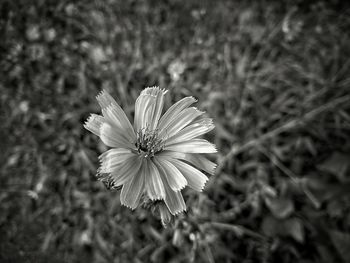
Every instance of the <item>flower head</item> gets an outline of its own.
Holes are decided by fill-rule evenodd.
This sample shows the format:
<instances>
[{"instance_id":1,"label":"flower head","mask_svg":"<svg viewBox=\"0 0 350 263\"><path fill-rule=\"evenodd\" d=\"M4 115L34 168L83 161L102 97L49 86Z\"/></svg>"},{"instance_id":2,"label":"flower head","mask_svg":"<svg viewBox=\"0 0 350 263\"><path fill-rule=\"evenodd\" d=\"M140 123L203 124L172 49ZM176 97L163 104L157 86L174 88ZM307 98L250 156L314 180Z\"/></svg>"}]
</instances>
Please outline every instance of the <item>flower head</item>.
<instances>
[{"instance_id":1,"label":"flower head","mask_svg":"<svg viewBox=\"0 0 350 263\"><path fill-rule=\"evenodd\" d=\"M84 125L86 129L99 136L103 143L112 148L99 156L101 164L98 173L100 178L114 188L121 188L120 202L133 210L138 206L142 197L146 197L153 201L163 201L172 215L177 214L187 209L181 191L187 186L201 192L208 179L204 172L212 174L216 165L201 154L217 152L215 146L207 141L198 137L210 131L214 128L212 120L203 116L203 112L194 107L190 107L196 100L192 97L186 97L174 104L161 117L164 103L164 95L168 92L157 87L149 87L142 91L136 102L134 124L132 125L124 112L114 99L104 90L96 98L101 107L102 115L91 114Z\"/></svg>"}]
</instances>

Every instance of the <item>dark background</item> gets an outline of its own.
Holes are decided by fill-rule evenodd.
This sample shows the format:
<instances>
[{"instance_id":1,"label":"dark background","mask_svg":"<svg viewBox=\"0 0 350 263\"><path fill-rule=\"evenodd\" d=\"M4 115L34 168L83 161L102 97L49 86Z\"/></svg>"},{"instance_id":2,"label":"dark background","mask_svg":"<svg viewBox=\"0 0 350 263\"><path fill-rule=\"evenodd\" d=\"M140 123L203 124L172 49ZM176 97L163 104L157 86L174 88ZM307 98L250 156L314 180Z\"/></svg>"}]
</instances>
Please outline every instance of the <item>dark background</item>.
<instances>
[{"instance_id":1,"label":"dark background","mask_svg":"<svg viewBox=\"0 0 350 263\"><path fill-rule=\"evenodd\" d=\"M0 0L0 7L0 173L0 262L346 262L350 262L350 139L350 30L350 10L345 1L120 1L116 0L86 1L50 1ZM214 119L216 129L206 137L217 145L219 154L208 157L220 165L202 194L184 190L188 212L177 218L174 225L164 229L158 219L141 207L134 211L121 206L118 191L108 191L95 177L99 155L107 149L94 135L83 129L82 125L91 112L98 113L99 109L95 97L101 89L109 90L131 119L135 100L144 87L155 85L168 89L166 108L184 96L195 96L199 101L196 105Z\"/></svg>"}]
</instances>

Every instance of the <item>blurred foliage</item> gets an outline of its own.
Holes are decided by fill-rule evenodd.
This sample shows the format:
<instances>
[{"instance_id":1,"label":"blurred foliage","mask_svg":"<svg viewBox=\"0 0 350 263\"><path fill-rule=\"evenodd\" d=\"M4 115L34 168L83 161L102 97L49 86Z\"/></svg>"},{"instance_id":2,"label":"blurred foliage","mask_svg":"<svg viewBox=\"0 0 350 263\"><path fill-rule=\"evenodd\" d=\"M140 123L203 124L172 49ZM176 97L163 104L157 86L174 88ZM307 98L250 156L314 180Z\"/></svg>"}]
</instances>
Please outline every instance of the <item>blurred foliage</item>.
<instances>
[{"instance_id":1,"label":"blurred foliage","mask_svg":"<svg viewBox=\"0 0 350 263\"><path fill-rule=\"evenodd\" d=\"M136 1L103 0L99 1L1 0L0 5L0 86L1 110L0 173L0 262L310 262L350 262L350 170L350 81L349 8L344 1ZM185 191L188 212L175 220L174 226L163 229L159 221L143 208L132 211L120 205L118 191L107 191L95 177L98 161L97 156L107 148L94 136L83 129L82 124L90 112L99 112L94 96L102 89L111 91L131 119L135 99L143 87L157 85L170 90L166 105L190 94L199 99L198 106L214 119L217 128L208 137L216 143L220 152L211 158L219 164L216 175L212 176L205 191L201 194Z\"/></svg>"}]
</instances>

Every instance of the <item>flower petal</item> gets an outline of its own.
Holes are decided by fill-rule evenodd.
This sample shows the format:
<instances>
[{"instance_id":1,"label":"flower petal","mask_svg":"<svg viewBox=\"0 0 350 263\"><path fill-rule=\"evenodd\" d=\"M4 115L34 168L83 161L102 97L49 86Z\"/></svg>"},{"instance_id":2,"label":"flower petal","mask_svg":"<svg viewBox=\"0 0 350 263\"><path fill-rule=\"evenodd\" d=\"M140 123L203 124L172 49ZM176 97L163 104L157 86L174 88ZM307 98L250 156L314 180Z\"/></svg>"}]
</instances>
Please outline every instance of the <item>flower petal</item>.
<instances>
[{"instance_id":1,"label":"flower petal","mask_svg":"<svg viewBox=\"0 0 350 263\"><path fill-rule=\"evenodd\" d=\"M161 130L162 130L169 125L170 122L182 111L187 108L191 105L197 101L194 97L185 97L171 106L161 118L159 122L158 129Z\"/></svg>"},{"instance_id":2,"label":"flower petal","mask_svg":"<svg viewBox=\"0 0 350 263\"><path fill-rule=\"evenodd\" d=\"M135 156L128 159L121 163L119 167L110 174L110 176L113 180L115 185L118 186L125 184L126 182L131 180L139 171L141 167L142 161L139 157L135 155Z\"/></svg>"},{"instance_id":3,"label":"flower petal","mask_svg":"<svg viewBox=\"0 0 350 263\"><path fill-rule=\"evenodd\" d=\"M113 98L106 90L102 90L96 97L97 100L101 108L101 110L105 108L111 104L117 104L117 103Z\"/></svg>"},{"instance_id":4,"label":"flower petal","mask_svg":"<svg viewBox=\"0 0 350 263\"><path fill-rule=\"evenodd\" d=\"M100 136L100 128L105 121L105 120L102 116L95 114L91 114L89 118L87 120L84 125L84 128L95 134L95 135Z\"/></svg>"},{"instance_id":5,"label":"flower petal","mask_svg":"<svg viewBox=\"0 0 350 263\"><path fill-rule=\"evenodd\" d=\"M158 163L157 165L164 184L165 196L164 201L165 203L172 215L175 215L182 212L186 210L186 205L183 198L181 191L176 191L176 192L172 190L167 182L167 176L165 171Z\"/></svg>"},{"instance_id":6,"label":"flower petal","mask_svg":"<svg viewBox=\"0 0 350 263\"><path fill-rule=\"evenodd\" d=\"M187 180L175 166L167 160L163 158L158 158L154 160L157 165L158 169L163 171L163 175L164 175L170 187L173 191L179 191L184 188L187 184Z\"/></svg>"},{"instance_id":7,"label":"flower petal","mask_svg":"<svg viewBox=\"0 0 350 263\"><path fill-rule=\"evenodd\" d=\"M181 191L175 192L171 190L169 186L165 182L165 191L166 195L165 200L164 200L170 212L174 215L178 214L186 210L186 205L183 198Z\"/></svg>"},{"instance_id":8,"label":"flower petal","mask_svg":"<svg viewBox=\"0 0 350 263\"><path fill-rule=\"evenodd\" d=\"M201 120L200 120L186 127L171 137L165 140L164 144L168 145L175 144L180 142L187 141L202 135L210 131L215 127L213 124L212 119L206 118Z\"/></svg>"},{"instance_id":9,"label":"flower petal","mask_svg":"<svg viewBox=\"0 0 350 263\"><path fill-rule=\"evenodd\" d=\"M184 160L187 161L192 164L204 171L212 175L214 174L217 164L216 164L205 157L198 154L186 154Z\"/></svg>"},{"instance_id":10,"label":"flower petal","mask_svg":"<svg viewBox=\"0 0 350 263\"><path fill-rule=\"evenodd\" d=\"M153 89L153 94L156 93L156 100L154 104L153 109L151 113L150 124L151 130L155 130L157 126L163 109L164 103L164 95L165 95L167 91L161 90L160 91L159 86L157 89Z\"/></svg>"},{"instance_id":11,"label":"flower petal","mask_svg":"<svg viewBox=\"0 0 350 263\"><path fill-rule=\"evenodd\" d=\"M217 165L216 164L205 157L199 154L186 153L170 151L165 150L158 154L159 157L168 157L177 159L185 161L208 173L212 175L214 174L215 169Z\"/></svg>"},{"instance_id":12,"label":"flower petal","mask_svg":"<svg viewBox=\"0 0 350 263\"><path fill-rule=\"evenodd\" d=\"M175 117L173 119L170 123L161 130L159 130L159 136L161 137L165 137L169 138L173 136L189 124L195 119L204 113L193 107L186 109L181 112Z\"/></svg>"},{"instance_id":13,"label":"flower petal","mask_svg":"<svg viewBox=\"0 0 350 263\"><path fill-rule=\"evenodd\" d=\"M202 139L193 139L191 140L174 144L170 145L165 145L164 150L176 151L186 153L213 153L217 152L217 150L214 144L212 144L206 140Z\"/></svg>"},{"instance_id":14,"label":"flower petal","mask_svg":"<svg viewBox=\"0 0 350 263\"><path fill-rule=\"evenodd\" d=\"M132 143L125 138L117 129L108 123L103 123L100 128L100 137L104 144L111 147L122 148L133 149L134 147Z\"/></svg>"},{"instance_id":15,"label":"flower petal","mask_svg":"<svg viewBox=\"0 0 350 263\"><path fill-rule=\"evenodd\" d=\"M120 197L121 203L126 206L132 209L135 209L138 205L144 190L146 168L143 162L141 165L140 172L133 175L132 179L123 185Z\"/></svg>"},{"instance_id":16,"label":"flower petal","mask_svg":"<svg viewBox=\"0 0 350 263\"><path fill-rule=\"evenodd\" d=\"M132 153L130 149L116 148L115 149L111 149L105 152L99 156L99 157L101 164L99 171L101 173L110 173L112 172L128 159L136 155Z\"/></svg>"},{"instance_id":17,"label":"flower petal","mask_svg":"<svg viewBox=\"0 0 350 263\"><path fill-rule=\"evenodd\" d=\"M113 98L109 95L107 91L103 90L96 98L100 104L103 115L110 121L116 125L126 131L126 135L130 137L130 139L135 140L136 136L132 126L124 111L123 110Z\"/></svg>"},{"instance_id":18,"label":"flower petal","mask_svg":"<svg viewBox=\"0 0 350 263\"><path fill-rule=\"evenodd\" d=\"M159 171L155 164L150 160L147 163L148 167L146 183L146 188L148 195L151 200L160 200L165 198L165 191L162 179L161 179Z\"/></svg>"},{"instance_id":19,"label":"flower petal","mask_svg":"<svg viewBox=\"0 0 350 263\"><path fill-rule=\"evenodd\" d=\"M134 127L136 131L138 131L143 128L147 128L151 130L155 130L157 126L163 108L164 102L164 96L167 91L163 90L158 87L148 87L142 91L135 104L135 114Z\"/></svg>"},{"instance_id":20,"label":"flower petal","mask_svg":"<svg viewBox=\"0 0 350 263\"><path fill-rule=\"evenodd\" d=\"M204 188L205 184L208 180L207 176L205 175L197 169L192 166L187 164L182 161L177 160L172 158L171 163L175 165L175 167L179 169L179 171L183 174L186 179L188 183L188 186L197 191L201 192Z\"/></svg>"},{"instance_id":21,"label":"flower petal","mask_svg":"<svg viewBox=\"0 0 350 263\"><path fill-rule=\"evenodd\" d=\"M165 204L164 203L160 203L162 204L158 204L160 205L158 206L161 219L163 226L164 227L166 228L167 226L171 221L172 217L169 210Z\"/></svg>"}]
</instances>

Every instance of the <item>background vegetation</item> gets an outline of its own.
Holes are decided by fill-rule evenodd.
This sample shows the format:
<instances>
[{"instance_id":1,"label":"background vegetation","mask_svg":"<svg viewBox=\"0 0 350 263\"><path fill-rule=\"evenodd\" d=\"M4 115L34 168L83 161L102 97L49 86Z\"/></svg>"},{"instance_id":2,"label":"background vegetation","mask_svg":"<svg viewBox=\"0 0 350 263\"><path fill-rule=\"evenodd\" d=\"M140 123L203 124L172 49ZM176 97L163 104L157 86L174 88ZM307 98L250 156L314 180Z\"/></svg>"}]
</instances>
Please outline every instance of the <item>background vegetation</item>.
<instances>
[{"instance_id":1,"label":"background vegetation","mask_svg":"<svg viewBox=\"0 0 350 263\"><path fill-rule=\"evenodd\" d=\"M1 0L0 5L0 88L1 92L0 189L0 262L350 262L350 178L349 174L350 154L350 24L349 7L342 1L121 1L115 0L87 1ZM95 177L99 154L107 149L95 136L84 130L82 124L91 112L99 112L95 97L102 88L110 91L131 118L135 99L144 87L155 85L169 89L166 105L191 94L199 99L198 106L214 119L217 128L207 137L216 143L220 153L209 157L220 165L203 193L185 192L189 212L177 219L174 226L163 229L159 220L142 208L132 211L120 205L118 191L110 192Z\"/></svg>"}]
</instances>

